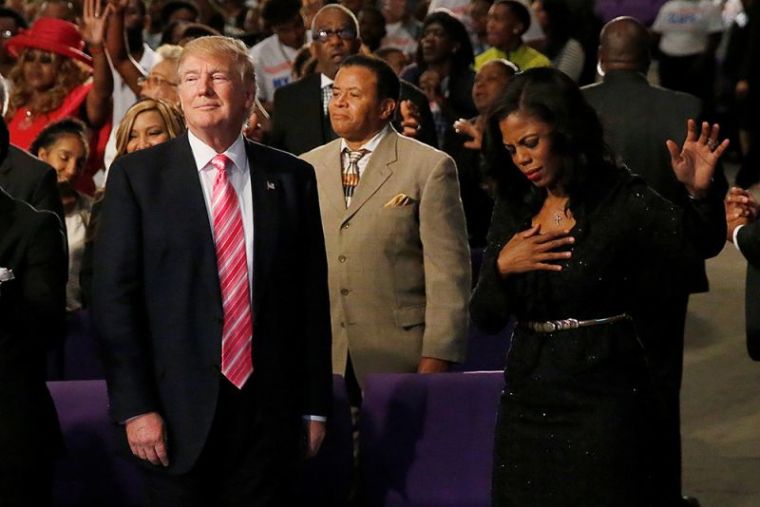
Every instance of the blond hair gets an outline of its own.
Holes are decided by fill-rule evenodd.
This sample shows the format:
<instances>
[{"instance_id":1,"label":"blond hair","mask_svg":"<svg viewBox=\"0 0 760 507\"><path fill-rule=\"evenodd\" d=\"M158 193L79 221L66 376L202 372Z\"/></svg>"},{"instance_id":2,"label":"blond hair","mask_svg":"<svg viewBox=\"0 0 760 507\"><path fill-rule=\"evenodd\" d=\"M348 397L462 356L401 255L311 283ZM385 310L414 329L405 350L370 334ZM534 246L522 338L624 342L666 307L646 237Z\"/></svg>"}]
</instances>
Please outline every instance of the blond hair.
<instances>
[{"instance_id":1,"label":"blond hair","mask_svg":"<svg viewBox=\"0 0 760 507\"><path fill-rule=\"evenodd\" d=\"M136 118L142 113L149 111L156 111L161 117L164 123L166 131L170 138L174 138L185 131L184 119L178 108L160 99L156 99L147 98L139 101L130 107L126 112L118 127L116 134L116 151L115 160L127 153L127 147L129 140Z\"/></svg>"},{"instance_id":2,"label":"blond hair","mask_svg":"<svg viewBox=\"0 0 760 507\"><path fill-rule=\"evenodd\" d=\"M187 57L197 54L212 56L223 58L233 62L234 68L240 72L241 78L246 85L255 86L255 77L254 64L248 53L247 46L241 41L230 37L222 36L203 36L195 39L187 43L184 47L178 62L178 69Z\"/></svg>"}]
</instances>

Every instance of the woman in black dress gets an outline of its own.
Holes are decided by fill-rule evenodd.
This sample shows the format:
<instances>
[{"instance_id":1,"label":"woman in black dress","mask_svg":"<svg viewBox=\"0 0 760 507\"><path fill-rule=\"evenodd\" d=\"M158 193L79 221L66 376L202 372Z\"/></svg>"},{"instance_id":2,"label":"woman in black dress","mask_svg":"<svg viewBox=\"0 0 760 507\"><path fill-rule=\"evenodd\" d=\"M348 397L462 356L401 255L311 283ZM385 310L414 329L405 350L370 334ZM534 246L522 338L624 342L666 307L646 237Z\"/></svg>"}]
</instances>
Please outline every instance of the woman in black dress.
<instances>
[{"instance_id":1,"label":"woman in black dress","mask_svg":"<svg viewBox=\"0 0 760 507\"><path fill-rule=\"evenodd\" d=\"M693 197L688 209L675 208L625 169L616 166L603 141L602 128L592 108L584 100L576 85L559 71L542 67L516 75L491 119L491 164L498 182L498 193L481 274L471 302L472 319L485 332L496 332L513 316L517 320L505 372L507 385L501 399L495 445L493 483L494 506L640 507L656 504L652 498L650 462L657 458L650 429L659 413L652 394L643 344L659 338L658 319L672 295L678 295L689 261L719 252L722 238L700 237L700 224L723 212L705 199L717 159L727 146L727 141L717 145L718 127L703 124L699 133L693 121L689 121L687 138L682 147L668 141L675 173Z\"/></svg>"}]
</instances>

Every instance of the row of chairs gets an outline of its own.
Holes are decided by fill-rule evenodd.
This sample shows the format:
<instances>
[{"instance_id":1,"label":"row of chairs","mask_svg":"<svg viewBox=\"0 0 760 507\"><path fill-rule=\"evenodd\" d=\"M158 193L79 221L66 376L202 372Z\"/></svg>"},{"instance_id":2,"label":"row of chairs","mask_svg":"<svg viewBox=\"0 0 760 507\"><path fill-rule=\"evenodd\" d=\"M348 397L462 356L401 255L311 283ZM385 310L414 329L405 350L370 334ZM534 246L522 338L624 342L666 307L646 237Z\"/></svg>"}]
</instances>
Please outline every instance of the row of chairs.
<instances>
[{"instance_id":1,"label":"row of chairs","mask_svg":"<svg viewBox=\"0 0 760 507\"><path fill-rule=\"evenodd\" d=\"M393 507L410 506L489 506L491 452L498 399L504 384L502 372L491 371L426 375L406 374L379 374L368 377L360 425L360 461L358 481L364 505ZM54 507L130 507L140 505L142 494L141 476L134 461L121 454L114 429L108 419L106 386L103 380L55 381L48 384L59 414L66 450L57 463L54 487ZM334 404L325 440L320 455L306 463L297 482L302 505L339 507L346 504L353 481L353 441L350 411L343 377L333 377Z\"/></svg>"}]
</instances>

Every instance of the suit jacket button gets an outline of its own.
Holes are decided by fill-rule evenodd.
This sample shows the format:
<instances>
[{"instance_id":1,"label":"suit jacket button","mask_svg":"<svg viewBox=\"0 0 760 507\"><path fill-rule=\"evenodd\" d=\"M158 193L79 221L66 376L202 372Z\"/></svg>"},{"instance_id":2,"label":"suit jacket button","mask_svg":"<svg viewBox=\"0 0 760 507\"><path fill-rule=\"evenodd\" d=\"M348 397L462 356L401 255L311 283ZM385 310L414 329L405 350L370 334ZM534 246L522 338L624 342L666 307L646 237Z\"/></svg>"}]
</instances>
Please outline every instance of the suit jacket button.
<instances>
[{"instance_id":1,"label":"suit jacket button","mask_svg":"<svg viewBox=\"0 0 760 507\"><path fill-rule=\"evenodd\" d=\"M345 322L340 322L340 326L341 328L345 328Z\"/></svg>"},{"instance_id":2,"label":"suit jacket button","mask_svg":"<svg viewBox=\"0 0 760 507\"><path fill-rule=\"evenodd\" d=\"M346 257L344 255L340 255L338 258L339 262L344 263L346 261Z\"/></svg>"},{"instance_id":3,"label":"suit jacket button","mask_svg":"<svg viewBox=\"0 0 760 507\"><path fill-rule=\"evenodd\" d=\"M340 290L341 294L345 296L346 295L348 295L350 291L348 291L350 290L349 289L344 289L346 288Z\"/></svg>"},{"instance_id":4,"label":"suit jacket button","mask_svg":"<svg viewBox=\"0 0 760 507\"><path fill-rule=\"evenodd\" d=\"M344 224L343 224L341 228L344 229L348 229L350 227L350 223L346 223Z\"/></svg>"}]
</instances>

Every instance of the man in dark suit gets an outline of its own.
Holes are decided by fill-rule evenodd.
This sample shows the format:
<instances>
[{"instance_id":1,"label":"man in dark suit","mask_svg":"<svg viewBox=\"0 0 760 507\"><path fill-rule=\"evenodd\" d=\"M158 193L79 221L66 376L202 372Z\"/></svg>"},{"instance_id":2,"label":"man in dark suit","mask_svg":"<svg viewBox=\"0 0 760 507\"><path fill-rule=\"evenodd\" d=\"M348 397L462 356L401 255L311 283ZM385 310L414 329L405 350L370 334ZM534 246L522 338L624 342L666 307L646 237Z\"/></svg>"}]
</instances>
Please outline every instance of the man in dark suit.
<instances>
[{"instance_id":1,"label":"man in dark suit","mask_svg":"<svg viewBox=\"0 0 760 507\"><path fill-rule=\"evenodd\" d=\"M671 167L671 156L666 146L666 140L681 140L688 119L700 116L700 100L691 95L650 85L645 77L650 64L649 35L646 28L632 17L619 17L603 26L600 39L599 60L604 76L603 82L583 87L584 96L596 110L604 126L606 139L616 156L634 173L641 175L649 185L664 197L684 209L689 208L690 197L684 186L678 182ZM662 395L664 408L662 473L654 474L665 482L658 488L665 505L681 505L680 405L679 396L682 377L684 330L689 293L707 292L708 286L704 260L689 268L689 290L674 301L666 322L659 322L657 326L667 326L671 341L647 344L655 380ZM722 218L720 208L728 183L719 169L705 203L718 211L703 216ZM703 224L700 232L707 243L722 237L726 226L721 219ZM708 249L715 255L720 251L720 242L715 242L715 248Z\"/></svg>"},{"instance_id":2,"label":"man in dark suit","mask_svg":"<svg viewBox=\"0 0 760 507\"><path fill-rule=\"evenodd\" d=\"M760 214L760 206L748 191L734 186L729 192L726 199L727 240L732 243L748 261L746 279L745 307L746 327L746 338L748 353L753 360L760 361L760 312L758 312L758 303L760 299L760 223L757 219Z\"/></svg>"},{"instance_id":3,"label":"man in dark suit","mask_svg":"<svg viewBox=\"0 0 760 507\"><path fill-rule=\"evenodd\" d=\"M358 21L352 12L340 5L330 4L321 9L313 19L311 51L318 64L316 73L276 90L274 97L273 125L270 140L271 145L297 155L302 154L337 138L330 124L327 105L332 94L332 83L340 65L347 57L359 52L361 45ZM428 101L423 92L409 83L401 80L400 105L394 118L394 125L398 132L410 135L431 146L437 147L435 128Z\"/></svg>"},{"instance_id":4,"label":"man in dark suit","mask_svg":"<svg viewBox=\"0 0 760 507\"><path fill-rule=\"evenodd\" d=\"M290 155L245 140L240 133L256 97L253 65L242 42L227 37L203 37L186 44L178 67L180 100L190 132L168 142L117 160L111 168L95 250L93 311L103 351L112 417L123 426L131 452L144 462L149 505L289 505L284 496L301 452L314 456L322 441L331 394L330 327L326 261L314 170Z\"/></svg>"},{"instance_id":5,"label":"man in dark suit","mask_svg":"<svg viewBox=\"0 0 760 507\"><path fill-rule=\"evenodd\" d=\"M60 431L54 405L45 384L46 347L61 340L65 326L65 293L67 270L65 243L59 220L50 211L37 211L28 204L14 199L0 188L0 457L0 505L11 507L40 506L50 505L52 483L53 460L61 442Z\"/></svg>"},{"instance_id":6,"label":"man in dark suit","mask_svg":"<svg viewBox=\"0 0 760 507\"><path fill-rule=\"evenodd\" d=\"M60 219L62 225L64 220L63 208L57 185L57 177L54 169L46 163L41 161L27 152L11 145L5 158L0 165L0 187L14 198L28 203L37 209L53 211ZM7 138L7 127L4 120L0 119L0 136Z\"/></svg>"}]
</instances>

